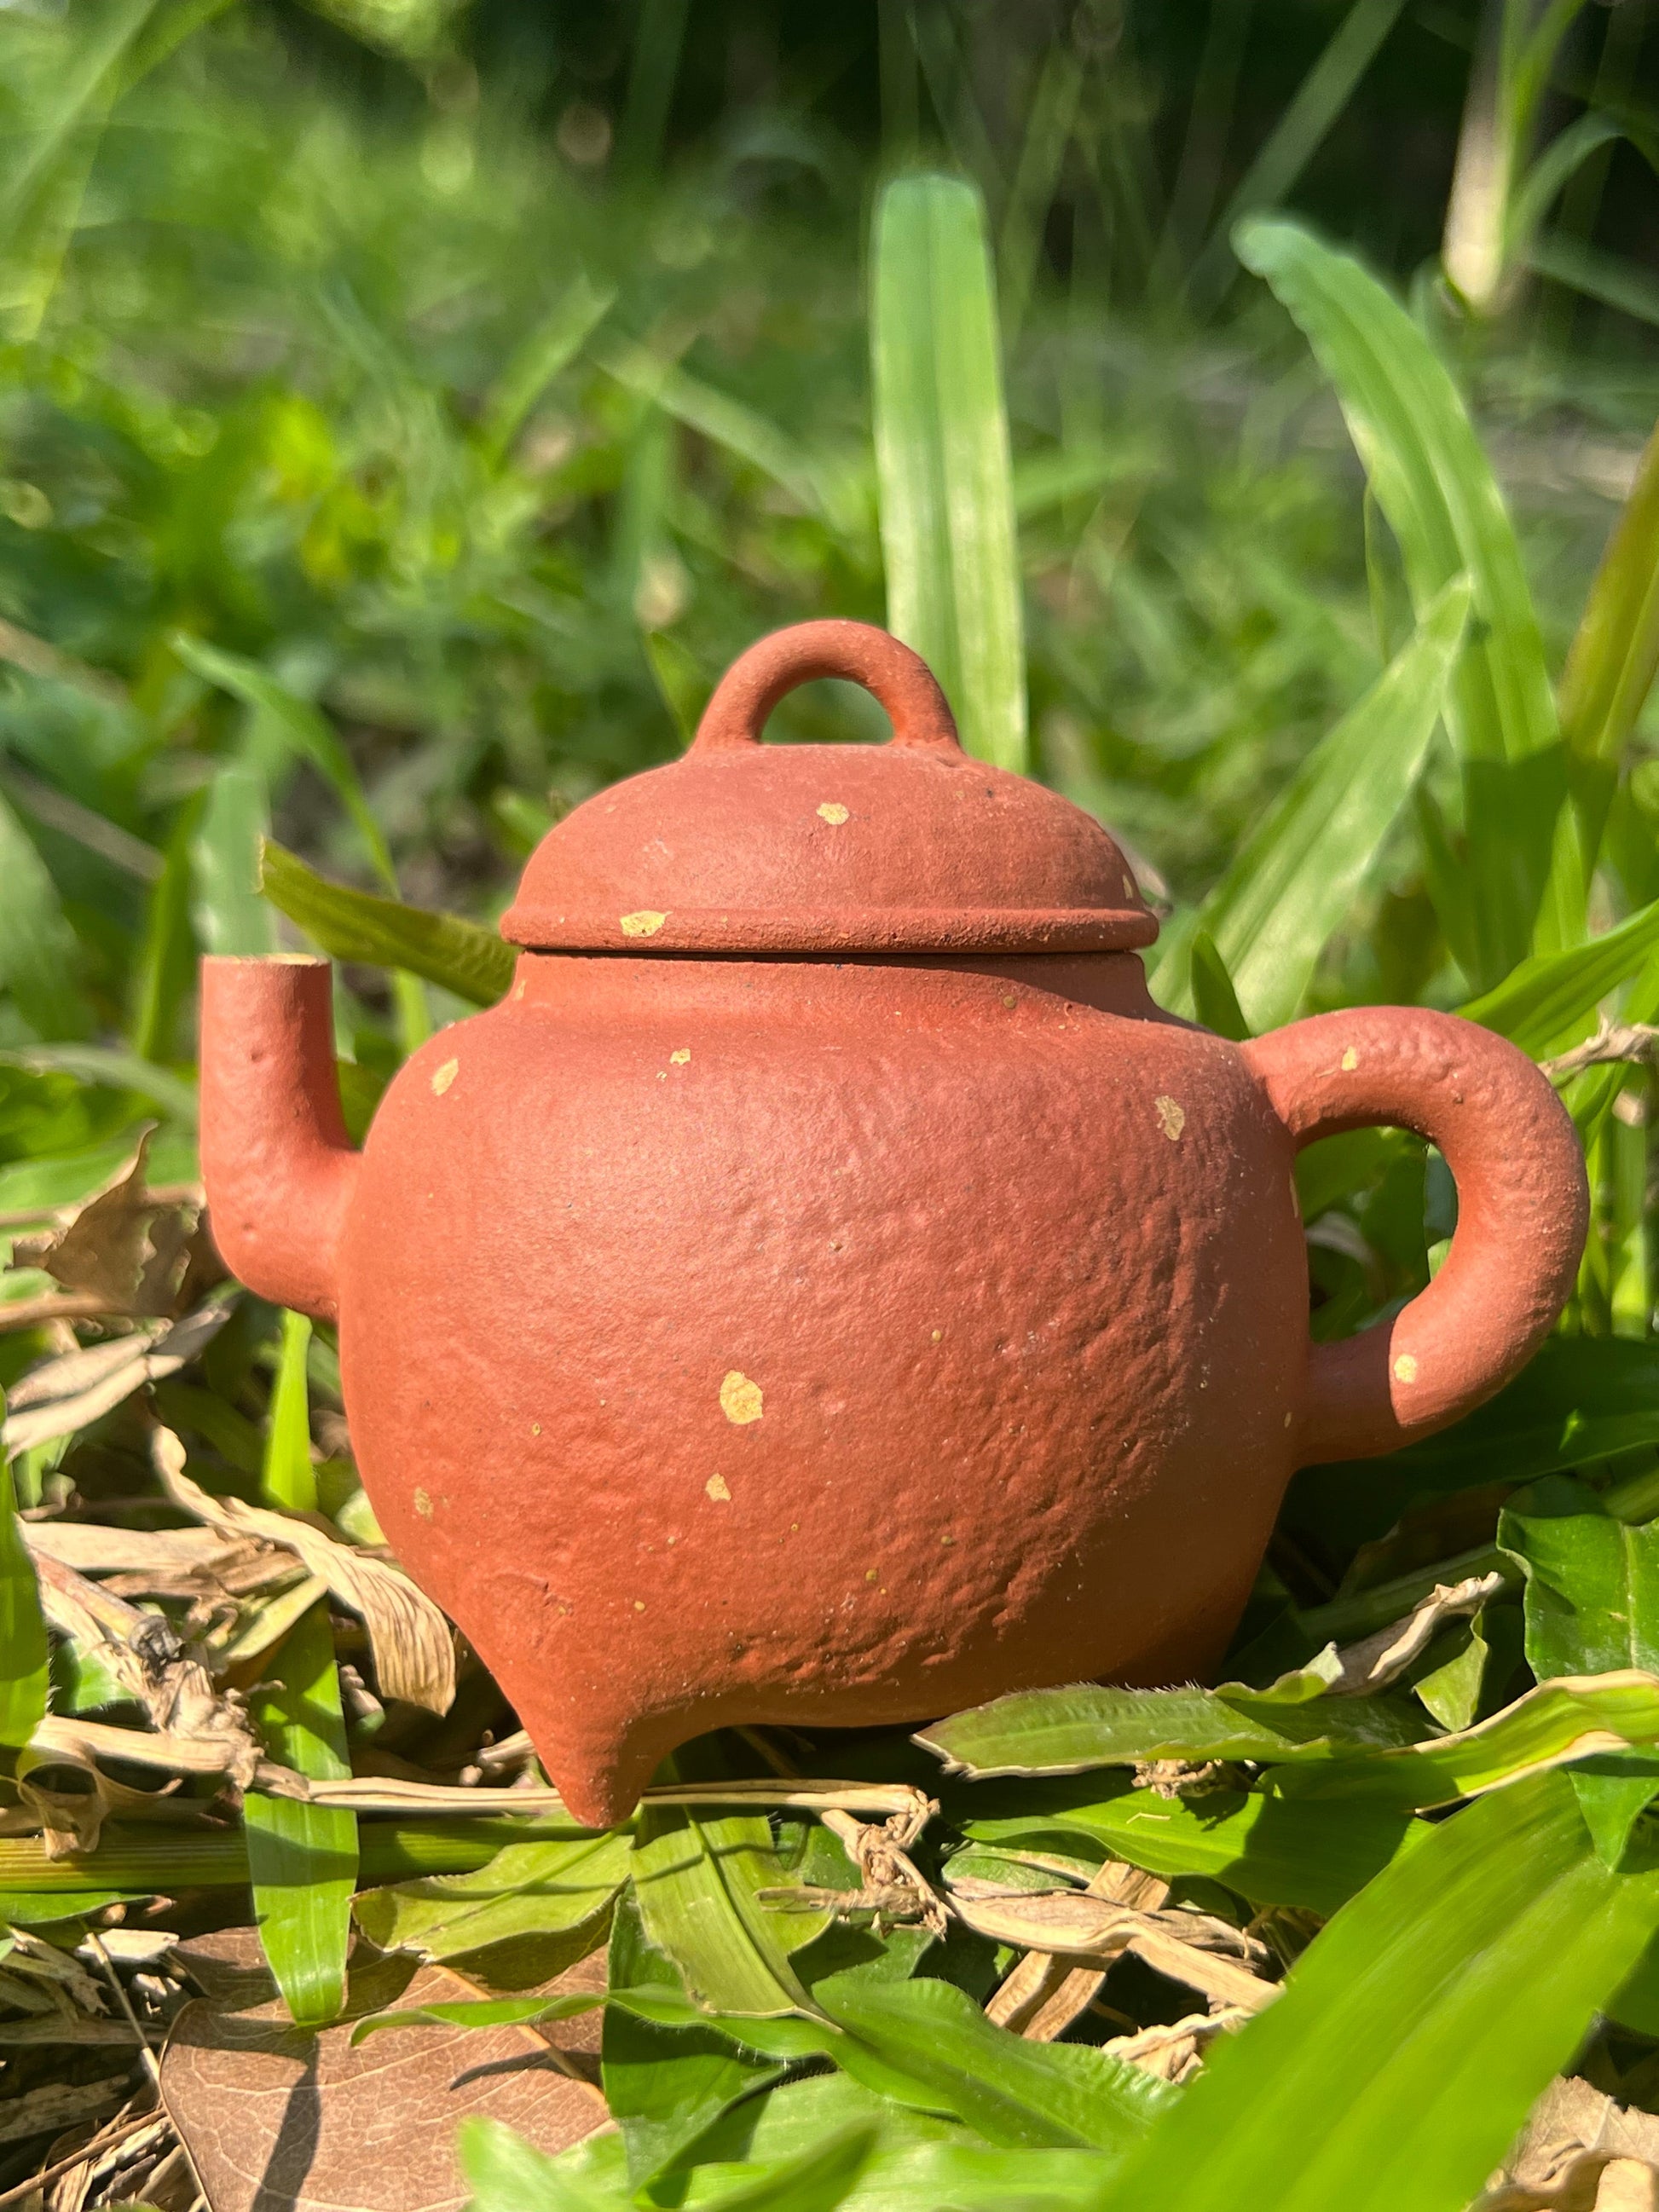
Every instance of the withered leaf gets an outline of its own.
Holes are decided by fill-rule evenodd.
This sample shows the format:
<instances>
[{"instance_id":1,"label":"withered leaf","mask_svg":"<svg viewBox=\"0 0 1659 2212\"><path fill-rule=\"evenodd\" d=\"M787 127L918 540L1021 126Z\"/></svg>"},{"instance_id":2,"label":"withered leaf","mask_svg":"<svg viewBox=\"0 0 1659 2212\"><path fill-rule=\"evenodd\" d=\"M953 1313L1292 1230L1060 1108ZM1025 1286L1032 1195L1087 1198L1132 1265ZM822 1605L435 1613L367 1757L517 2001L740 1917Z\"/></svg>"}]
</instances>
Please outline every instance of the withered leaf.
<instances>
[{"instance_id":1,"label":"withered leaf","mask_svg":"<svg viewBox=\"0 0 1659 2212\"><path fill-rule=\"evenodd\" d=\"M991 1885L963 1881L952 1891L951 1909L967 1924L993 1941L1052 1954L1109 1960L1127 1950L1162 1974L1218 2002L1254 2011L1273 2001L1279 1985L1258 1978L1241 1960L1261 1954L1261 1948L1226 1923L1187 1911L1143 1911L1084 1892L984 1895Z\"/></svg>"},{"instance_id":2,"label":"withered leaf","mask_svg":"<svg viewBox=\"0 0 1659 2212\"><path fill-rule=\"evenodd\" d=\"M32 2136L60 2132L69 2128L107 2118L126 2102L131 2088L124 2075L87 2083L52 2082L0 2102L0 2143L19 2142Z\"/></svg>"},{"instance_id":3,"label":"withered leaf","mask_svg":"<svg viewBox=\"0 0 1659 2212\"><path fill-rule=\"evenodd\" d=\"M1033 2041L1053 2041L1061 2035L1096 1998L1105 1978L1106 1966L1081 1966L1074 1959L1033 1948L1015 1966L986 2006L989 2019ZM1169 1882L1125 1863L1108 1858L1089 1881L1085 1893L1144 1911L1161 1911L1169 1898Z\"/></svg>"},{"instance_id":4,"label":"withered leaf","mask_svg":"<svg viewBox=\"0 0 1659 2212\"><path fill-rule=\"evenodd\" d=\"M292 1552L342 1605L362 1617L367 1627L381 1693L444 1713L455 1697L455 1667L453 1641L442 1612L398 1568L352 1548L312 1519L252 1505L234 1498L212 1498L185 1475L184 1449L173 1431L156 1430L153 1454L164 1486L179 1506L224 1535L261 1539Z\"/></svg>"},{"instance_id":5,"label":"withered leaf","mask_svg":"<svg viewBox=\"0 0 1659 2212\"><path fill-rule=\"evenodd\" d=\"M188 1650L173 1624L161 1614L142 1611L45 1552L35 1553L44 1609L52 1626L101 1659L121 1687L143 1706L155 1729L185 1735L222 1735L234 1740L240 1751L227 1769L240 1784L251 1781L260 1753L240 1702L218 1692L201 1660Z\"/></svg>"},{"instance_id":6,"label":"withered leaf","mask_svg":"<svg viewBox=\"0 0 1659 2212\"><path fill-rule=\"evenodd\" d=\"M145 1173L152 1130L145 1130L131 1160L61 1228L15 1243L13 1264L41 1267L65 1288L100 1300L112 1311L132 1315L165 1315L170 1312L198 1209L170 1205L146 1189Z\"/></svg>"},{"instance_id":7,"label":"withered leaf","mask_svg":"<svg viewBox=\"0 0 1659 2212\"><path fill-rule=\"evenodd\" d=\"M1558 2077L1534 2106L1525 2130L1512 2147L1504 2169L1478 2201L1481 2212L1533 2212L1534 2208L1551 2207L1551 2212L1583 2212L1615 2198L1635 2206L1642 2198L1620 2183L1638 2184L1645 2170L1650 2182L1659 2164L1659 2118L1639 2109L1626 2108L1580 2077ZM1608 2167L1624 2167L1610 2193L1602 2187Z\"/></svg>"},{"instance_id":8,"label":"withered leaf","mask_svg":"<svg viewBox=\"0 0 1659 2212\"><path fill-rule=\"evenodd\" d=\"M175 2021L161 2062L162 2101L193 2162L213 2212L449 2212L467 2197L453 2154L456 2125L471 2113L504 2121L544 2153L555 2153L608 2124L603 2097L558 2050L526 2027L388 2029L353 2050L349 2021L395 2002L405 2007L475 1997L476 1986L447 1970L401 1957L369 1956L350 1970L346 2020L315 2035L293 2027L259 1965L253 1932L241 1929L182 1947L178 1956L212 1993L187 2005Z\"/></svg>"},{"instance_id":9,"label":"withered leaf","mask_svg":"<svg viewBox=\"0 0 1659 2212\"><path fill-rule=\"evenodd\" d=\"M63 1355L33 1370L10 1394L10 1408L1 1434L9 1455L76 1432L108 1412L148 1382L175 1374L199 1354L228 1317L230 1304L215 1300L168 1328L140 1328L106 1345Z\"/></svg>"}]
</instances>

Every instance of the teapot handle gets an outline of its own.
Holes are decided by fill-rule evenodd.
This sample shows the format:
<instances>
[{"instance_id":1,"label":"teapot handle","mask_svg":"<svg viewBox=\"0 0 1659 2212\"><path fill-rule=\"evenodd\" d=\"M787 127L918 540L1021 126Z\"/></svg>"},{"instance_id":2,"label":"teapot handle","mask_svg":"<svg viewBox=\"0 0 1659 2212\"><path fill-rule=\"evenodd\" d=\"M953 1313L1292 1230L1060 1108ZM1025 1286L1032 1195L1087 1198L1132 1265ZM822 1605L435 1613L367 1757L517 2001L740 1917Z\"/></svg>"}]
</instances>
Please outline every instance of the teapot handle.
<instances>
[{"instance_id":1,"label":"teapot handle","mask_svg":"<svg viewBox=\"0 0 1659 2212\"><path fill-rule=\"evenodd\" d=\"M832 678L855 682L870 691L890 715L895 744L928 749L963 759L956 724L945 695L927 665L917 653L886 631L870 624L840 618L807 622L772 633L743 653L726 671L708 703L690 750L708 752L758 744L769 714L787 693L814 678Z\"/></svg>"},{"instance_id":2,"label":"teapot handle","mask_svg":"<svg viewBox=\"0 0 1659 2212\"><path fill-rule=\"evenodd\" d=\"M1462 1018L1426 1010L1376 1007L1320 1015L1245 1043L1241 1049L1298 1149L1317 1139L1370 1125L1407 1127L1439 1147L1457 1183L1460 1216L1449 1253L1432 1283L1395 1316L1343 1341L1313 1345L1296 1443L1298 1465L1387 1452L1449 1424L1486 1399L1521 1368L1553 1325L1574 1283L1589 1222L1589 1191L1582 1152L1571 1119L1540 1072L1510 1042Z\"/></svg>"}]
</instances>

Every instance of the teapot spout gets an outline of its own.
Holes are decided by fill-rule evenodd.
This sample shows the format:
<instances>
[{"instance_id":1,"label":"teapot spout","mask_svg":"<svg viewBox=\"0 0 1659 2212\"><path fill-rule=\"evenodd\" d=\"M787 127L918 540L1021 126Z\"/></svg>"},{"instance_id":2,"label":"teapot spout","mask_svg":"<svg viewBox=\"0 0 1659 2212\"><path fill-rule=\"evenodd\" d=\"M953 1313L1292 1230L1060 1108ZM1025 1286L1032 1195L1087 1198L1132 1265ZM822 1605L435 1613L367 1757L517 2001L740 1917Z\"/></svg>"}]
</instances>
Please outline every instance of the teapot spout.
<instances>
[{"instance_id":1,"label":"teapot spout","mask_svg":"<svg viewBox=\"0 0 1659 2212\"><path fill-rule=\"evenodd\" d=\"M202 963L200 1152L212 1234L228 1268L258 1295L321 1320L337 1319L337 1258L340 1238L362 1157L349 1144L342 1119L334 1060L330 969L326 961L299 958L209 957Z\"/></svg>"}]
</instances>

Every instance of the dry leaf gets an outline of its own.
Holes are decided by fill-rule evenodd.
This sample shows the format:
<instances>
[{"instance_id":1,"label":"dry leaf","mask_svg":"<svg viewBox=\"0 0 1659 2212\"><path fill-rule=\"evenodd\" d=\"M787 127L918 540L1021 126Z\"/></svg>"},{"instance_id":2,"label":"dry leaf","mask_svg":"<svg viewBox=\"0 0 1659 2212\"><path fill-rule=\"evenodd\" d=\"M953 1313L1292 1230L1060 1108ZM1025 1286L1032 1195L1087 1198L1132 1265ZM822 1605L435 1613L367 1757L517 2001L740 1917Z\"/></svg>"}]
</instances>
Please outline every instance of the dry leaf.
<instances>
[{"instance_id":1,"label":"dry leaf","mask_svg":"<svg viewBox=\"0 0 1659 2212\"><path fill-rule=\"evenodd\" d=\"M258 1538L291 1552L343 1607L361 1616L367 1628L381 1693L441 1714L447 1711L456 1692L453 1644L444 1614L398 1568L345 1545L325 1527L303 1517L208 1494L185 1475L184 1448L171 1431L158 1427L152 1449L163 1486L179 1507L226 1536Z\"/></svg>"},{"instance_id":2,"label":"dry leaf","mask_svg":"<svg viewBox=\"0 0 1659 2212\"><path fill-rule=\"evenodd\" d=\"M43 1269L67 1290L97 1300L112 1314L164 1316L171 1312L185 1268L187 1247L197 1229L198 1208L169 1204L145 1188L145 1171L152 1130L144 1131L133 1158L62 1227L14 1243L12 1265Z\"/></svg>"},{"instance_id":3,"label":"dry leaf","mask_svg":"<svg viewBox=\"0 0 1659 2212\"><path fill-rule=\"evenodd\" d=\"M1074 1959L1041 1950L1030 1950L1016 1966L994 1993L986 2008L988 2018L1030 2040L1054 2041L1095 2001L1104 1981L1106 1969L1079 1966ZM1145 1911L1160 1911L1168 1899L1169 1883L1126 1863L1108 1859L1088 1881L1085 1893Z\"/></svg>"},{"instance_id":4,"label":"dry leaf","mask_svg":"<svg viewBox=\"0 0 1659 2212\"><path fill-rule=\"evenodd\" d=\"M194 2164L214 2212L451 2212L467 2196L453 2154L457 2123L471 2113L502 2120L544 2153L554 2154L609 2124L603 2098L544 2037L521 2026L468 2031L431 2027L386 2030L353 2050L349 2021L313 2034L292 2027L261 1968L253 1932L241 1929L182 1947L178 1955L211 1994L186 2006L174 2023L161 2060L162 2101ZM475 1986L444 1968L371 1955L349 1973L347 2014L475 1997Z\"/></svg>"},{"instance_id":5,"label":"dry leaf","mask_svg":"<svg viewBox=\"0 0 1659 2212\"><path fill-rule=\"evenodd\" d=\"M0 2100L0 2143L8 2143L107 2118L128 2100L130 2092L124 2076L86 2083L51 2083L13 2099Z\"/></svg>"},{"instance_id":6,"label":"dry leaf","mask_svg":"<svg viewBox=\"0 0 1659 2212\"><path fill-rule=\"evenodd\" d=\"M1217 2013L1188 2014L1175 2023L1146 2028L1136 2033L1111 2039L1103 2047L1114 2056L1171 2083L1181 2084L1200 2069L1206 2048L1218 2035L1240 2025L1249 2015L1241 2008L1225 2008Z\"/></svg>"},{"instance_id":7,"label":"dry leaf","mask_svg":"<svg viewBox=\"0 0 1659 2212\"><path fill-rule=\"evenodd\" d=\"M73 1433L104 1415L146 1383L175 1374L199 1355L229 1316L229 1302L216 1299L171 1327L140 1328L108 1344L49 1360L24 1377L9 1396L11 1409L0 1432L9 1455Z\"/></svg>"},{"instance_id":8,"label":"dry leaf","mask_svg":"<svg viewBox=\"0 0 1659 2212\"><path fill-rule=\"evenodd\" d=\"M1648 2212L1638 2190L1642 2178L1659 2167L1659 2116L1622 2106L1577 2076L1558 2078L1535 2105L1524 2131L1512 2147L1504 2167L1477 2202L1477 2212Z\"/></svg>"},{"instance_id":9,"label":"dry leaf","mask_svg":"<svg viewBox=\"0 0 1659 2212\"><path fill-rule=\"evenodd\" d=\"M22 1523L23 1537L37 1557L46 1555L82 1574L125 1571L168 1573L181 1571L218 1578L217 1569L252 1555L263 1555L264 1547L226 1537L206 1527L159 1530L124 1528L92 1522L49 1519Z\"/></svg>"},{"instance_id":10,"label":"dry leaf","mask_svg":"<svg viewBox=\"0 0 1659 2212\"><path fill-rule=\"evenodd\" d=\"M1437 1585L1403 1620L1335 1654L1341 1670L1324 1693L1330 1696L1368 1696L1392 1684L1420 1656L1441 1626L1448 1620L1472 1616L1507 1587L1504 1574L1497 1571L1465 1578L1454 1585Z\"/></svg>"},{"instance_id":11,"label":"dry leaf","mask_svg":"<svg viewBox=\"0 0 1659 2212\"><path fill-rule=\"evenodd\" d=\"M143 1707L154 1729L170 1735L226 1737L234 1753L226 1769L244 1787L251 1779L261 1752L236 1697L218 1691L204 1664L188 1651L173 1625L160 1613L143 1612L45 1553L36 1558L44 1610L51 1625L98 1656L121 1686Z\"/></svg>"},{"instance_id":12,"label":"dry leaf","mask_svg":"<svg viewBox=\"0 0 1659 2212\"><path fill-rule=\"evenodd\" d=\"M994 1941L1028 1949L1109 1960L1127 1950L1166 1977L1220 2002L1255 2012L1278 1995L1278 1985L1259 1979L1243 1961L1265 1959L1265 1948L1224 1921L1186 1911L1144 1911L1079 1891L1033 1893L996 1893L996 1885L965 1880L952 1890L952 1909L965 1923Z\"/></svg>"}]
</instances>

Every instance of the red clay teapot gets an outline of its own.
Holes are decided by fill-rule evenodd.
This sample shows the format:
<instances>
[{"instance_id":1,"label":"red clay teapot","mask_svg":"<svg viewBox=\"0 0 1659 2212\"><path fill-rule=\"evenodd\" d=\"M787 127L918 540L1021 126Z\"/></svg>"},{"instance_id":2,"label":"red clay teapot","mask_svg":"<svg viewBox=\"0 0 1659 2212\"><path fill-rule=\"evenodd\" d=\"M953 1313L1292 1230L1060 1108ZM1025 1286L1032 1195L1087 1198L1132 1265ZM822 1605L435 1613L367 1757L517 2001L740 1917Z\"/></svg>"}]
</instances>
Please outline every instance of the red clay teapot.
<instances>
[{"instance_id":1,"label":"red clay teapot","mask_svg":"<svg viewBox=\"0 0 1659 2212\"><path fill-rule=\"evenodd\" d=\"M1015 1689L1100 1676L1144 1686L1205 1675L1220 1660L1295 1468L1389 1449L1454 1420L1512 1376L1553 1324L1573 1279L1586 1227L1586 1178L1570 1121L1542 1076L1511 1045L1455 1017L1386 1007L1328 1013L1237 1047L1153 1006L1138 955L1157 933L1117 846L1093 819L1049 790L967 757L926 665L884 631L823 621L767 637L721 681L686 757L602 790L553 829L532 859L501 933L523 949L506 1000L434 1036L398 1073L358 1153L340 1121L325 963L210 958L202 997L202 1158L215 1235L228 1266L262 1296L338 1322L344 1395L362 1478L391 1544L494 1669L573 1812L598 1824L625 1815L659 1758L690 1735L726 1723L868 1724L922 1720ZM1391 1319L1341 1344L1310 1345L1305 1249L1291 1169L1299 1146L1376 1122L1410 1127L1441 1147L1458 1183L1461 1223L1436 1281ZM886 745L761 745L769 711L795 684L825 675L866 684L892 719Z\"/></svg>"}]
</instances>

